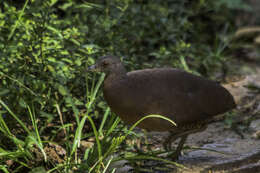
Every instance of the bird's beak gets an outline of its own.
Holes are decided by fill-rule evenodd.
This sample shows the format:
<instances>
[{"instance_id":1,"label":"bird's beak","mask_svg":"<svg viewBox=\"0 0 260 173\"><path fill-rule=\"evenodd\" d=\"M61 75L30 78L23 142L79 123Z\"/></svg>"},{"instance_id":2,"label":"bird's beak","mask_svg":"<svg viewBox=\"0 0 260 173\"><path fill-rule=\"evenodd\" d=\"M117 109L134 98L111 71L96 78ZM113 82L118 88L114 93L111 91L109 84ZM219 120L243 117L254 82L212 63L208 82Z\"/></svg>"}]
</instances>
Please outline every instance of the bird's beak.
<instances>
[{"instance_id":1,"label":"bird's beak","mask_svg":"<svg viewBox=\"0 0 260 173\"><path fill-rule=\"evenodd\" d=\"M87 70L88 71L94 71L96 69L96 65L92 65L88 67Z\"/></svg>"},{"instance_id":2,"label":"bird's beak","mask_svg":"<svg viewBox=\"0 0 260 173\"><path fill-rule=\"evenodd\" d=\"M99 67L97 67L99 66L95 64L90 66L86 69L87 72L91 71L92 72L100 72L101 71Z\"/></svg>"}]
</instances>

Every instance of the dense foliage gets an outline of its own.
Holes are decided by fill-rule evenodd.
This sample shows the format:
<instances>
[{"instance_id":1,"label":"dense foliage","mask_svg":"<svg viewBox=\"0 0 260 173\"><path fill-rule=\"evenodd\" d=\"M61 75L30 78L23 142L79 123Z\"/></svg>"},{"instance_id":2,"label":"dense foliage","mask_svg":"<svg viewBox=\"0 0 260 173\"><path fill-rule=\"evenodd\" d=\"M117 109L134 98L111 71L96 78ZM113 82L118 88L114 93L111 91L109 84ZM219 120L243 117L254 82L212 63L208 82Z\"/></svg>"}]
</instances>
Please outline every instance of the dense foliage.
<instances>
[{"instance_id":1,"label":"dense foliage","mask_svg":"<svg viewBox=\"0 0 260 173\"><path fill-rule=\"evenodd\" d=\"M36 103L44 109L46 105L63 104L72 104L81 105L86 98L84 82L84 68L89 64L94 63L94 59L101 55L108 54L114 54L125 57L129 68L143 68L147 66L161 66L165 64L176 66L183 68L187 58L191 68L205 74L225 58L222 53L227 41L222 38L223 34L227 34L227 29L232 27L232 11L226 7L235 8L240 6L236 5L232 6L224 1L140 1L127 0L123 1L112 1L96 3L79 3L72 1L28 1L24 4L7 1L1 2L1 34L0 38L1 56L1 94L9 104L9 106L18 108L25 103ZM74 98L66 97L70 92Z\"/></svg>"}]
</instances>

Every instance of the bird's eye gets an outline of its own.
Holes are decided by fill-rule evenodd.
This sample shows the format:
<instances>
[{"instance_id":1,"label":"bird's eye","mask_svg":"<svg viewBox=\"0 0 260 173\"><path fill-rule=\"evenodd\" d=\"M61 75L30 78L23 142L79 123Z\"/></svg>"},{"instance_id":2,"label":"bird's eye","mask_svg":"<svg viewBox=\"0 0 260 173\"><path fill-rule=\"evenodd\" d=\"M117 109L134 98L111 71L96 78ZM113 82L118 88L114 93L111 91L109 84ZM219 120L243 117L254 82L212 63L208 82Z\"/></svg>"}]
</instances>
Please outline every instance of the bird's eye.
<instances>
[{"instance_id":1,"label":"bird's eye","mask_svg":"<svg viewBox=\"0 0 260 173\"><path fill-rule=\"evenodd\" d=\"M101 64L105 67L109 64L107 61L105 61Z\"/></svg>"}]
</instances>

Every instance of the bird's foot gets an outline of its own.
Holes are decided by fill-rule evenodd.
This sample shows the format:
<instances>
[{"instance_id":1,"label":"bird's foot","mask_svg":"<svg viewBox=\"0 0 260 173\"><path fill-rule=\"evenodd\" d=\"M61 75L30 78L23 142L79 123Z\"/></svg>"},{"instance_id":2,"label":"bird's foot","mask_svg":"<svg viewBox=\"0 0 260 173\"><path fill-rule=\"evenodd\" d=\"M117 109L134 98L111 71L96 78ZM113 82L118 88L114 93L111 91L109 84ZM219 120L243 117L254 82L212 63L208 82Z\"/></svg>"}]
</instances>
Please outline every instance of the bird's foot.
<instances>
[{"instance_id":1,"label":"bird's foot","mask_svg":"<svg viewBox=\"0 0 260 173\"><path fill-rule=\"evenodd\" d=\"M182 150L179 148L177 148L174 152L169 155L168 157L172 159L170 160L177 161L179 159L182 154Z\"/></svg>"}]
</instances>

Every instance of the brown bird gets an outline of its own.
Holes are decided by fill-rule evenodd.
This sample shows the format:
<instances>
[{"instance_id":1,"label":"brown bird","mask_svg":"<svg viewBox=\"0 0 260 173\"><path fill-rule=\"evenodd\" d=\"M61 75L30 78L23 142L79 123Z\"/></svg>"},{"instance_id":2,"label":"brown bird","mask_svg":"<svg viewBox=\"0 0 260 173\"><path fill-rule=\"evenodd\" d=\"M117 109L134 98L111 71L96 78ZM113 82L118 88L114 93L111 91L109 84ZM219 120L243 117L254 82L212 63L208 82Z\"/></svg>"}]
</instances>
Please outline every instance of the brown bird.
<instances>
[{"instance_id":1,"label":"brown bird","mask_svg":"<svg viewBox=\"0 0 260 173\"><path fill-rule=\"evenodd\" d=\"M177 158L188 135L192 133L204 130L206 126L216 115L221 114L236 107L236 105L232 96L226 89L216 82L191 74L179 69L171 68L161 68L147 69L128 72L126 70L119 58L114 56L106 56L99 59L95 65L88 68L91 70L100 71L106 73L103 91L105 99L112 111L118 115L126 124L132 125L146 115L155 114L162 115L174 121L178 126L174 126L168 121L158 118L148 118L141 122L138 127L152 131L169 131L171 134L164 144L165 148L169 149L173 141L180 137L181 139L174 155Z\"/></svg>"}]
</instances>

